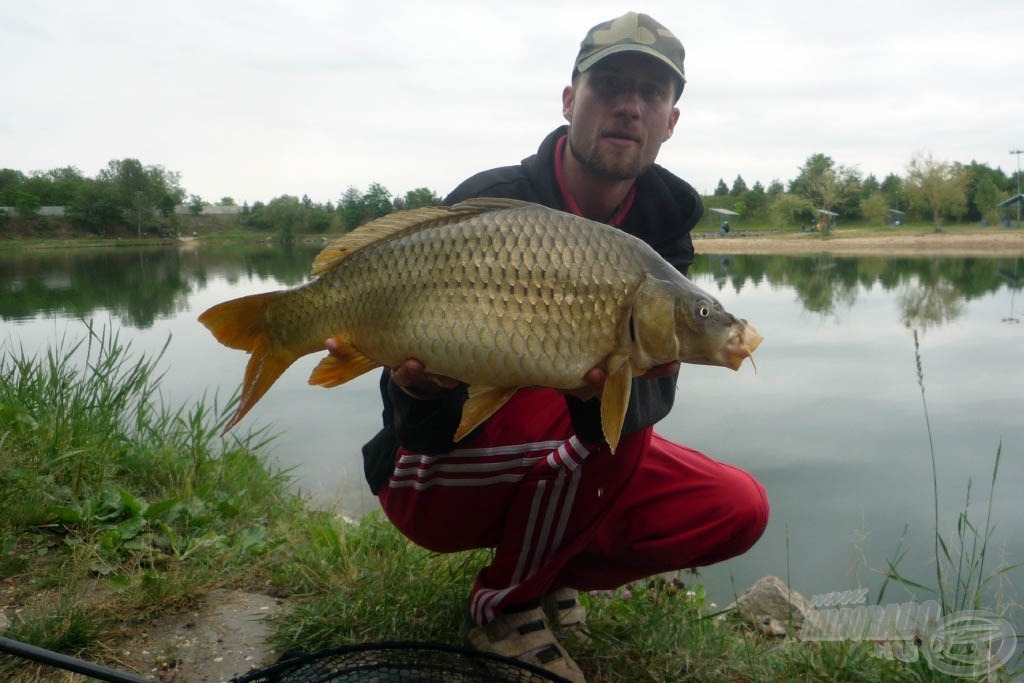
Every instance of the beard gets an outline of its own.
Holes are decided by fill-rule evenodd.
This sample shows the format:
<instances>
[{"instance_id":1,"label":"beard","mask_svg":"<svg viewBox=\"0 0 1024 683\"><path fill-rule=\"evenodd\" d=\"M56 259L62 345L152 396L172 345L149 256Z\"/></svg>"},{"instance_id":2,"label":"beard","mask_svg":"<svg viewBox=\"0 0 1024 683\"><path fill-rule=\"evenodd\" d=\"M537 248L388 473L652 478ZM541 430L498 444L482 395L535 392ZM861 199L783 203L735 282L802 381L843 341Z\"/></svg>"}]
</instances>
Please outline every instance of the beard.
<instances>
[{"instance_id":1,"label":"beard","mask_svg":"<svg viewBox=\"0 0 1024 683\"><path fill-rule=\"evenodd\" d=\"M587 149L578 149L574 143L570 134L567 142L570 152L576 161L588 172L603 179L616 181L633 180L650 168L651 163L644 163L640 155L635 153L627 155L618 155L603 149L596 143Z\"/></svg>"}]
</instances>

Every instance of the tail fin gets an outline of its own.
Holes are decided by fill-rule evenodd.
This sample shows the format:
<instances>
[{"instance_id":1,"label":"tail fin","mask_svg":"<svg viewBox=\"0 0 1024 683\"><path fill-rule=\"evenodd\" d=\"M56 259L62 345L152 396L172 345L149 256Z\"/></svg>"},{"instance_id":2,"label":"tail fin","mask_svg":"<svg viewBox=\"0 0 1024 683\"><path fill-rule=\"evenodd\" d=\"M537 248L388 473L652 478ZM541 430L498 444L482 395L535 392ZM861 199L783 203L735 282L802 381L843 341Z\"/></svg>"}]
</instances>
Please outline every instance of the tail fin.
<instances>
[{"instance_id":1,"label":"tail fin","mask_svg":"<svg viewBox=\"0 0 1024 683\"><path fill-rule=\"evenodd\" d=\"M205 325L221 343L229 347L246 351L252 355L247 365L239 404L235 414L224 428L224 434L237 424L278 378L299 356L289 349L272 344L267 334L266 313L270 305L280 296L281 292L270 292L236 299L213 306L199 316L199 321Z\"/></svg>"}]
</instances>

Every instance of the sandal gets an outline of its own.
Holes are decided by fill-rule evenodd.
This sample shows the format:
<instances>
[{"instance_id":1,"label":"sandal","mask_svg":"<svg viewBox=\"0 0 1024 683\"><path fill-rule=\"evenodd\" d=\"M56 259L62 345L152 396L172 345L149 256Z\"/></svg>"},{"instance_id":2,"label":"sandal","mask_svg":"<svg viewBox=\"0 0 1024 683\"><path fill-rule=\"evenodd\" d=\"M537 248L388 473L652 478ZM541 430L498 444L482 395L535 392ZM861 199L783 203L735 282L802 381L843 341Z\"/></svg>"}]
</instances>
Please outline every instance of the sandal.
<instances>
[{"instance_id":1,"label":"sandal","mask_svg":"<svg viewBox=\"0 0 1024 683\"><path fill-rule=\"evenodd\" d=\"M493 621L483 626L473 625L465 633L466 644L475 650L492 653L536 666L574 683L586 683L580 668L558 641L549 626L546 616L539 606L525 611L501 614Z\"/></svg>"},{"instance_id":2,"label":"sandal","mask_svg":"<svg viewBox=\"0 0 1024 683\"><path fill-rule=\"evenodd\" d=\"M589 640L585 627L586 617L586 610L579 601L579 594L577 590L563 587L555 590L544 597L542 603L543 609L553 627L558 633L582 642Z\"/></svg>"}]
</instances>

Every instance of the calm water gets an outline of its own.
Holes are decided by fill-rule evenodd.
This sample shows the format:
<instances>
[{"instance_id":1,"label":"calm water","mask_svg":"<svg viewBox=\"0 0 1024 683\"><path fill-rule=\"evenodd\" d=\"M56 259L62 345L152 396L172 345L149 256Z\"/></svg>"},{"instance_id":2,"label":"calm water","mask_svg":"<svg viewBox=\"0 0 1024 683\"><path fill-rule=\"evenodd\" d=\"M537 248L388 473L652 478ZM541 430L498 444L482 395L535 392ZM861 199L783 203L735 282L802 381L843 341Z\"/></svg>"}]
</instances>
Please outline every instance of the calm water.
<instances>
[{"instance_id":1,"label":"calm water","mask_svg":"<svg viewBox=\"0 0 1024 683\"><path fill-rule=\"evenodd\" d=\"M916 369L913 331L918 329L928 408L936 450L942 530L951 541L957 514L963 509L968 481L973 481L971 514L982 524L995 455L1003 447L992 518L998 523L987 565L1024 561L1024 519L1019 497L1024 485L1024 324L1024 259L934 259L716 256L699 258L692 276L730 309L754 322L767 339L757 353L758 373L747 364L738 374L719 368L683 367L678 405L659 427L661 433L752 471L767 487L774 513L765 537L745 556L701 572L714 597L721 602L768 572L780 575L806 595L880 583L879 574L907 526L903 572L931 586L933 491L929 445ZM240 383L246 356L218 345L195 318L207 306L232 297L305 282L316 245L238 250L130 250L0 255L0 344L32 352L84 333L83 319L115 330L138 351L153 354L166 342L164 394L173 405L217 394L225 402ZM375 373L334 391L306 386L305 379L317 360L309 356L288 371L238 428L269 424L282 435L274 443L272 457L293 470L298 487L354 516L378 507L362 480L360 447L380 425ZM1009 594L1020 602L1021 569Z\"/></svg>"}]
</instances>

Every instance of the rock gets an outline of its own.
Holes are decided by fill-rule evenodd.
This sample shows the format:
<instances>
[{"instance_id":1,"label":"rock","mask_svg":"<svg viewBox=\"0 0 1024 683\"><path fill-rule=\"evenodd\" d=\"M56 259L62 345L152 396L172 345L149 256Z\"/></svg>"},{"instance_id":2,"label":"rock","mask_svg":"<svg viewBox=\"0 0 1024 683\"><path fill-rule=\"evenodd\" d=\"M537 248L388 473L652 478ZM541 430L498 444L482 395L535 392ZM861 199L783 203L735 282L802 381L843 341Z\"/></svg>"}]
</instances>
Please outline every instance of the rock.
<instances>
[{"instance_id":1,"label":"rock","mask_svg":"<svg viewBox=\"0 0 1024 683\"><path fill-rule=\"evenodd\" d=\"M767 636L779 637L799 633L806 615L815 609L805 597L793 590L779 578L770 574L760 579L727 607Z\"/></svg>"}]
</instances>

